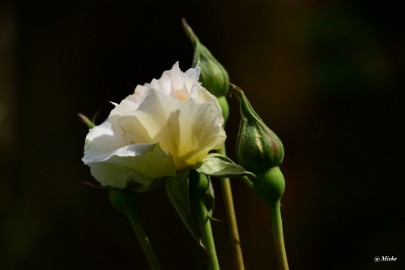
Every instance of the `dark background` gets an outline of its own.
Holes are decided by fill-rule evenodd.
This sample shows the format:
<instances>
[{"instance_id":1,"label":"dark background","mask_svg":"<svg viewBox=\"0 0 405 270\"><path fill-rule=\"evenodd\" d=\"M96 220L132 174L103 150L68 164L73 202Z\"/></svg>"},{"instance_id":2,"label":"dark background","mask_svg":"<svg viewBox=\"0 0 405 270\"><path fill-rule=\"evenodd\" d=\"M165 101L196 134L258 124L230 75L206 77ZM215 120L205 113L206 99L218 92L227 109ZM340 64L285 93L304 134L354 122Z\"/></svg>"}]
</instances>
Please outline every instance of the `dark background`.
<instances>
[{"instance_id":1,"label":"dark background","mask_svg":"<svg viewBox=\"0 0 405 270\"><path fill-rule=\"evenodd\" d=\"M202 40L227 69L233 82L243 88L259 114L282 139L287 151L282 168L288 182L282 209L290 269L405 269L404 152L404 78L405 48L403 11L397 1L241 1L138 1L86 0L22 1L0 1L0 269L11 270L36 269L147 269L146 261L125 217L111 208L106 192L85 186L83 182L92 181L89 169L81 163L83 144L87 129L77 116L78 111L90 116L99 111L99 123L107 116L112 107L109 101L118 102L132 92L136 85L151 81L178 61L184 70L191 66L192 48L181 27L181 18L185 17ZM182 225L161 188L141 196L143 222L164 269L205 269L203 255ZM246 187L236 179L233 186L245 263L248 270L276 269L267 207ZM233 269L225 222L213 224L222 269ZM232 158L238 123L238 107L234 99L230 99L231 117L228 127L228 148ZM225 219L219 189L216 182L217 198L216 218ZM397 256L397 262L374 263L374 256Z\"/></svg>"}]
</instances>

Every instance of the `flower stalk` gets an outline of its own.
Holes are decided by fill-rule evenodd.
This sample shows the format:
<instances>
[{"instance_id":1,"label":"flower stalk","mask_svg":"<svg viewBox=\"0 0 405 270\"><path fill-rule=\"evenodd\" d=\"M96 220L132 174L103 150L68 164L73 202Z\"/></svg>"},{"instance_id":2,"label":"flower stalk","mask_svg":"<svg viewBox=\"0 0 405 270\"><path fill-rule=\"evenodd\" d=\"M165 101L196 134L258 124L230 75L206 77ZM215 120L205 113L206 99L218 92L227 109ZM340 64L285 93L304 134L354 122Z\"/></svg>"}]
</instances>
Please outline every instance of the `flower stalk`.
<instances>
[{"instance_id":1,"label":"flower stalk","mask_svg":"<svg viewBox=\"0 0 405 270\"><path fill-rule=\"evenodd\" d=\"M254 185L252 181L246 176L243 176L241 179L243 183L251 189L254 190Z\"/></svg>"},{"instance_id":2,"label":"flower stalk","mask_svg":"<svg viewBox=\"0 0 405 270\"><path fill-rule=\"evenodd\" d=\"M281 199L283 195L285 188L285 182L284 177L279 167L273 167L264 173L258 174L255 180L254 185L256 192L261 199L266 203L269 208L272 226L272 231L274 239L274 245L277 259L278 269L281 270L287 270L289 269L287 257L284 240L283 227L281 213Z\"/></svg>"},{"instance_id":3,"label":"flower stalk","mask_svg":"<svg viewBox=\"0 0 405 270\"><path fill-rule=\"evenodd\" d=\"M245 269L241 244L237 222L232 191L231 183L229 177L220 177L220 183L224 206L224 212L225 212L228 229L230 242L233 256L234 264L236 270L243 270ZM226 96L221 96L217 98L219 103L221 107L223 118L224 116L224 126L229 116L229 105ZM226 146L224 142L222 146L218 151L219 154L226 156Z\"/></svg>"},{"instance_id":4,"label":"flower stalk","mask_svg":"<svg viewBox=\"0 0 405 270\"><path fill-rule=\"evenodd\" d=\"M219 262L217 257L214 239L212 231L211 222L209 211L207 208L205 197L205 193L209 185L207 177L194 171L190 171L190 191L191 203L193 204L197 218L203 244L205 248L207 259L208 268L211 270L220 270Z\"/></svg>"},{"instance_id":5,"label":"flower stalk","mask_svg":"<svg viewBox=\"0 0 405 270\"><path fill-rule=\"evenodd\" d=\"M149 240L144 230L138 214L138 201L137 194L128 190L111 189L109 193L110 200L114 208L119 211L125 214L129 220L137 238L141 247L152 270L162 270L156 256L153 250Z\"/></svg>"},{"instance_id":6,"label":"flower stalk","mask_svg":"<svg viewBox=\"0 0 405 270\"><path fill-rule=\"evenodd\" d=\"M277 259L278 269L281 270L287 270L289 269L287 257L284 240L283 227L281 213L281 207L280 200L277 200L272 203L267 205L269 206L272 225L275 249Z\"/></svg>"},{"instance_id":7,"label":"flower stalk","mask_svg":"<svg viewBox=\"0 0 405 270\"><path fill-rule=\"evenodd\" d=\"M224 209L228 226L229 236L231 242L231 246L235 265L235 269L239 270L243 270L245 269L239 233L237 223L234 205L230 180L228 177L225 177L220 179L221 190L222 192L224 205ZM223 155L226 155L225 143L218 152Z\"/></svg>"}]
</instances>

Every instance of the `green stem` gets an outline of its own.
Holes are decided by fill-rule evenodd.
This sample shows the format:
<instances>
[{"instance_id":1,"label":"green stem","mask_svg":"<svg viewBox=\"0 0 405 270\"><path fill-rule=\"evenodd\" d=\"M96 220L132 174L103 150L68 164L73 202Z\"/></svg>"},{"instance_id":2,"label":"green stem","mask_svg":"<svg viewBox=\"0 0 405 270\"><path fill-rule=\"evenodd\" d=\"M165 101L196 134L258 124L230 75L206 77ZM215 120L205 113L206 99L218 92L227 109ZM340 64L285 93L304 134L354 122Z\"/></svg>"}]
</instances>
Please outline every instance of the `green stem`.
<instances>
[{"instance_id":1,"label":"green stem","mask_svg":"<svg viewBox=\"0 0 405 270\"><path fill-rule=\"evenodd\" d=\"M281 215L280 200L276 200L276 201L267 203L270 209L270 213L273 231L274 241L278 267L279 270L287 270L289 269L286 252L284 240L283 227Z\"/></svg>"},{"instance_id":2,"label":"green stem","mask_svg":"<svg viewBox=\"0 0 405 270\"><path fill-rule=\"evenodd\" d=\"M216 252L215 244L212 231L211 224L210 216L205 201L205 196L206 187L208 187L208 180L205 175L199 174L192 180L199 181L196 183L191 183L191 188L193 189L192 198L202 238L203 243L206 251L208 264L210 270L220 270L220 268Z\"/></svg>"},{"instance_id":3,"label":"green stem","mask_svg":"<svg viewBox=\"0 0 405 270\"><path fill-rule=\"evenodd\" d=\"M239 270L243 270L245 269L239 234L236 217L233 199L231 185L229 178L221 178L221 188L223 196L225 214L226 216L228 226L229 236L231 242L231 246L235 265L235 269ZM218 152L223 155L226 155L225 143Z\"/></svg>"},{"instance_id":4,"label":"green stem","mask_svg":"<svg viewBox=\"0 0 405 270\"><path fill-rule=\"evenodd\" d=\"M244 183L251 189L254 190L254 185L252 181L246 176L244 176L241 178Z\"/></svg>"},{"instance_id":5,"label":"green stem","mask_svg":"<svg viewBox=\"0 0 405 270\"><path fill-rule=\"evenodd\" d=\"M110 201L113 207L117 210L125 214L129 220L139 242L148 261L149 265L152 270L159 270L161 269L156 256L147 237L140 220L138 213L138 194L130 190L114 189L109 189L109 195Z\"/></svg>"},{"instance_id":6,"label":"green stem","mask_svg":"<svg viewBox=\"0 0 405 270\"><path fill-rule=\"evenodd\" d=\"M235 265L235 269L240 270L245 270L244 264L243 257L237 224L232 194L231 186L229 178L221 178L221 186L222 190L226 216L231 244Z\"/></svg>"},{"instance_id":7,"label":"green stem","mask_svg":"<svg viewBox=\"0 0 405 270\"><path fill-rule=\"evenodd\" d=\"M215 245L213 236L212 231L211 224L207 209L203 200L202 201L201 199L196 208L197 215L199 216L199 221L202 231L202 237L207 253L209 269L214 270L218 270L220 269L218 260L217 258Z\"/></svg>"},{"instance_id":8,"label":"green stem","mask_svg":"<svg viewBox=\"0 0 405 270\"><path fill-rule=\"evenodd\" d=\"M140 244L149 264L150 268L153 270L160 270L161 268L147 236L139 219L137 211L136 210L125 214L127 215L127 216L130 221L132 227Z\"/></svg>"}]
</instances>

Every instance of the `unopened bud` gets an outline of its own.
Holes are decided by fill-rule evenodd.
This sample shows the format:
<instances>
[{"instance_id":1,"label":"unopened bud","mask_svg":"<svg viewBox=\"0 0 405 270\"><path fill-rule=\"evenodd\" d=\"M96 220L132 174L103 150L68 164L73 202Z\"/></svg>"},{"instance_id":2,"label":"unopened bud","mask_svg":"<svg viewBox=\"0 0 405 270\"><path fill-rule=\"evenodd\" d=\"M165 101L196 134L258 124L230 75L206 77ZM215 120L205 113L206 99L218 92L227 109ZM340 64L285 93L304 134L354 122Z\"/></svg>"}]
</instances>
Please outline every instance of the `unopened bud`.
<instances>
[{"instance_id":1,"label":"unopened bud","mask_svg":"<svg viewBox=\"0 0 405 270\"><path fill-rule=\"evenodd\" d=\"M226 122L229 117L229 106L228 102L226 98L226 96L219 96L221 97L217 97L218 102L221 108L222 114L222 116Z\"/></svg>"},{"instance_id":2,"label":"unopened bud","mask_svg":"<svg viewBox=\"0 0 405 270\"><path fill-rule=\"evenodd\" d=\"M223 96L227 94L229 87L229 76L227 72L223 66L199 40L191 28L183 18L183 26L186 33L193 45L194 49L193 66L195 66L198 64L201 69L200 81L201 81L203 87L205 87L209 92L217 97Z\"/></svg>"},{"instance_id":3,"label":"unopened bud","mask_svg":"<svg viewBox=\"0 0 405 270\"><path fill-rule=\"evenodd\" d=\"M237 154L239 161L244 168L256 174L264 172L271 168L281 165L284 155L284 150L282 142L277 136L263 121L254 110L244 93L239 87L232 85L233 89L232 93L234 94L240 103L241 118L237 143Z\"/></svg>"}]
</instances>

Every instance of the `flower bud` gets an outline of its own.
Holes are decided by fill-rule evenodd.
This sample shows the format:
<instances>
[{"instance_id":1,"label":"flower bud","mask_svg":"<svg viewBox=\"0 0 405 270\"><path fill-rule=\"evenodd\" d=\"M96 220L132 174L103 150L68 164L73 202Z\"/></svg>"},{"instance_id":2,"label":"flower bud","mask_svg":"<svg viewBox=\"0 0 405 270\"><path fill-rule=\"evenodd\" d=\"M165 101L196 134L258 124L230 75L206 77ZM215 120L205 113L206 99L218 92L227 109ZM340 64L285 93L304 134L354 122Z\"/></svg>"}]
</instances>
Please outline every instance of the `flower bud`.
<instances>
[{"instance_id":1,"label":"flower bud","mask_svg":"<svg viewBox=\"0 0 405 270\"><path fill-rule=\"evenodd\" d=\"M183 26L186 33L193 45L194 49L193 66L195 66L198 64L201 69L200 81L203 87L205 87L209 92L217 97L223 96L227 94L229 87L229 77L227 72L223 66L219 62L203 44L199 40L191 28L183 18Z\"/></svg>"},{"instance_id":2,"label":"flower bud","mask_svg":"<svg viewBox=\"0 0 405 270\"><path fill-rule=\"evenodd\" d=\"M225 121L226 122L229 117L229 106L228 102L226 98L226 96L221 96L217 98L218 102L221 108L222 114L222 115Z\"/></svg>"},{"instance_id":3,"label":"flower bud","mask_svg":"<svg viewBox=\"0 0 405 270\"><path fill-rule=\"evenodd\" d=\"M239 161L244 168L256 174L264 172L271 168L281 165L284 154L284 149L281 141L274 132L270 130L268 126L263 121L254 110L244 93L241 89L233 85L234 89L232 91L240 103L241 118L238 137L237 140L237 154Z\"/></svg>"}]
</instances>

